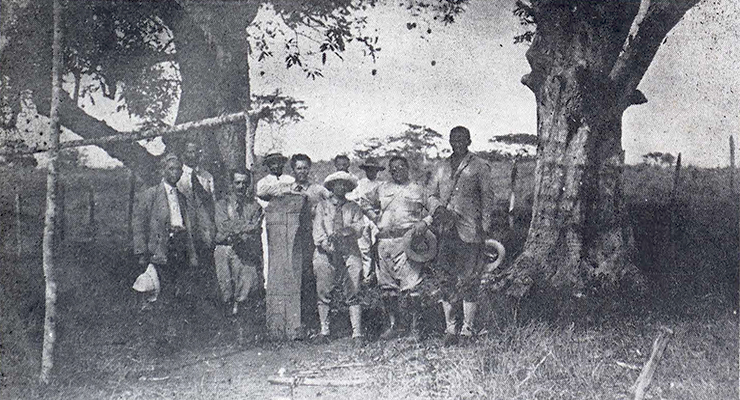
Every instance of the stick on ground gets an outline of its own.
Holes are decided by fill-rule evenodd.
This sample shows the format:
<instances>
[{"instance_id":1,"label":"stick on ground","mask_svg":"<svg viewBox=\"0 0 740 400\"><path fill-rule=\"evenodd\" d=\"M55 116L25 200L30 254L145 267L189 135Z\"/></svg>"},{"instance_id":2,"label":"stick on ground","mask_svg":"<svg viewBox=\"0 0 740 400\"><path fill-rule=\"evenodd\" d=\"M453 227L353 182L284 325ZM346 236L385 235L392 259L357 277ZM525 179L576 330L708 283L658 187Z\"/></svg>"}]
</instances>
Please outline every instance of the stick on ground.
<instances>
[{"instance_id":1,"label":"stick on ground","mask_svg":"<svg viewBox=\"0 0 740 400\"><path fill-rule=\"evenodd\" d=\"M639 376L633 387L635 392L635 400L643 400L646 392L652 380L654 373L673 332L670 328L663 327L657 338L654 341L651 354L649 359L643 367Z\"/></svg>"},{"instance_id":2,"label":"stick on ground","mask_svg":"<svg viewBox=\"0 0 740 400\"><path fill-rule=\"evenodd\" d=\"M339 379L317 378L284 377L274 376L268 378L268 382L279 385L294 386L298 386L302 385L307 386L357 386L367 383L366 379Z\"/></svg>"}]
</instances>

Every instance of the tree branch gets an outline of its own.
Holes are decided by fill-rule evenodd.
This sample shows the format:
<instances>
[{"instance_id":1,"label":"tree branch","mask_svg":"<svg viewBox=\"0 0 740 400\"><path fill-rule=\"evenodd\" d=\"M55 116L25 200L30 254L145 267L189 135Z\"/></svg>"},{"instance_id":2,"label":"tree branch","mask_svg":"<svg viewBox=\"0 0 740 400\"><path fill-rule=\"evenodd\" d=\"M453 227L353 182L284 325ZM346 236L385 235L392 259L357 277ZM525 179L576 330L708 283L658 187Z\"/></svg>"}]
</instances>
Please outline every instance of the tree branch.
<instances>
[{"instance_id":1,"label":"tree branch","mask_svg":"<svg viewBox=\"0 0 740 400\"><path fill-rule=\"evenodd\" d=\"M75 105L68 94L65 91L61 98L59 114L60 118L60 124L83 138L95 138L122 134L104 122L91 116ZM157 157L148 152L144 147L134 142L104 143L100 147L107 152L110 156L119 160L134 171L138 176L145 180L150 181L154 179L153 172ZM49 110L49 98L33 99L39 110Z\"/></svg>"},{"instance_id":2,"label":"tree branch","mask_svg":"<svg viewBox=\"0 0 740 400\"><path fill-rule=\"evenodd\" d=\"M687 11L697 4L701 0L651 0L643 19L638 25L636 33L628 38L624 50L617 60L609 75L619 97L618 106L624 109L633 104L641 104L634 101L646 101L645 97L635 94L636 89L654 58L663 41L672 28L681 20Z\"/></svg>"}]
</instances>

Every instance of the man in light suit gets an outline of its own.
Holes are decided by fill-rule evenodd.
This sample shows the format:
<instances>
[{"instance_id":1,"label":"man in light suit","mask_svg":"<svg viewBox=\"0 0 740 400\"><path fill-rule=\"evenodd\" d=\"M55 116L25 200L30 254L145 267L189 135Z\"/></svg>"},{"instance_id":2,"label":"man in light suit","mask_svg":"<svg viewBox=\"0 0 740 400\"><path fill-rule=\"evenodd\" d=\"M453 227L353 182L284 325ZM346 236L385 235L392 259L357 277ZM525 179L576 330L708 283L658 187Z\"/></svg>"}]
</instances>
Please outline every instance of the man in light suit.
<instances>
[{"instance_id":1,"label":"man in light suit","mask_svg":"<svg viewBox=\"0 0 740 400\"><path fill-rule=\"evenodd\" d=\"M453 151L452 155L436 171L429 189L433 213L432 229L436 231L440 244L440 248L437 258L438 272L443 276L443 308L446 322L445 345L454 344L458 341L455 312L456 305L462 300L464 318L460 334L465 340L473 339L475 331L474 327L481 276L485 265L483 254L484 241L490 234L494 201L490 165L484 160L470 153L468 149L471 142L469 129L459 126L451 130L449 141Z\"/></svg>"},{"instance_id":2,"label":"man in light suit","mask_svg":"<svg viewBox=\"0 0 740 400\"><path fill-rule=\"evenodd\" d=\"M143 272L150 265L155 269L160 285L160 291L157 297L152 318L147 324L152 325L165 324L164 329L155 329L157 346L170 348L177 333L176 325L183 319L179 314L179 301L192 297L191 273L197 269L198 262L191 232L191 217L187 211L187 202L184 196L177 190L176 185L182 173L182 166L176 155L168 154L162 160L163 178L160 183L147 189L138 195L135 203L133 219L133 237L134 253Z\"/></svg>"}]
</instances>

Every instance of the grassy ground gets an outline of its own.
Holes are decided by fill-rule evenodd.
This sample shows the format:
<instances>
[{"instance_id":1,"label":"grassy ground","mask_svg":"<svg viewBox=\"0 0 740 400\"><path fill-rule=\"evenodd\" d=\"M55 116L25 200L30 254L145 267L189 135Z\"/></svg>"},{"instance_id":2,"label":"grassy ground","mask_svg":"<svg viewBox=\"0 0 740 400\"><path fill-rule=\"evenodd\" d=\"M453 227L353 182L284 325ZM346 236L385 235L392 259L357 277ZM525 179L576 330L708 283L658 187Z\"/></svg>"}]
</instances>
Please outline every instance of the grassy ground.
<instances>
[{"instance_id":1,"label":"grassy ground","mask_svg":"<svg viewBox=\"0 0 740 400\"><path fill-rule=\"evenodd\" d=\"M67 232L59 266L59 335L53 384L40 388L34 381L39 368L43 294L40 253L44 178L43 170L28 174L4 173L0 185L1 240L0 255L0 398L102 399L199 398L256 399L290 397L290 387L270 385L266 379L285 367L286 375L366 379L366 383L355 388L295 387L292 398L357 399L626 399L661 327L674 331L647 395L654 399L737 399L738 395L737 237L736 208L724 182L726 170L687 170L672 231L667 196L670 191L671 172L653 167L633 167L626 169L626 190L637 248L636 259L648 278L648 296L630 302L629 293L614 293L596 315L548 317L547 304L517 304L495 293L487 298L481 319L485 324L481 341L471 346L441 347L440 308L434 303L427 304L427 338L420 343L406 341L372 342L361 351L350 347L345 313L336 315L338 340L322 347L302 342L279 344L255 342L252 326L215 319L180 337L181 350L169 355L158 355L145 345L131 286L133 276L127 234L127 177L120 171L65 173ZM503 215L498 223L503 240L514 256L526 233L527 212L523 203L516 230L508 231ZM23 191L23 255L15 256L12 202L16 186ZM95 187L97 235L91 236L87 205L87 187ZM502 201L507 194L508 165L500 164L495 177ZM531 165L523 165L519 198L526 199L531 189ZM366 313L366 323L375 334L382 316L376 311ZM666 264L669 236L677 246L677 262Z\"/></svg>"}]
</instances>

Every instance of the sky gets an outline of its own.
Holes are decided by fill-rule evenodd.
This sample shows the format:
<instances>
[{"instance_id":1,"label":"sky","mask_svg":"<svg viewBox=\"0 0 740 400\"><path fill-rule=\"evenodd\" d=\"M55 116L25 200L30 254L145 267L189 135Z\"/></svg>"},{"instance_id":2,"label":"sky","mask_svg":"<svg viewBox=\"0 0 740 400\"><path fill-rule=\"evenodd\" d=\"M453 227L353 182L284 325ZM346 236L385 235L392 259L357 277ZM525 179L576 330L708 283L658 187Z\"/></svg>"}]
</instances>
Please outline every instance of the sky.
<instances>
[{"instance_id":1,"label":"sky","mask_svg":"<svg viewBox=\"0 0 740 400\"><path fill-rule=\"evenodd\" d=\"M359 46L349 46L343 56L344 62L332 56L322 71L324 77L312 80L296 69L286 70L281 56L259 62L252 58L250 72L253 93L270 93L276 89L305 102L304 121L281 127L260 125L258 129L257 153L280 150L288 154L303 152L315 159L328 159L339 153L349 153L362 140L402 132L404 123L424 125L446 135L453 126L464 125L471 130L474 150L487 149L490 137L511 133L536 133L535 97L519 80L530 70L525 58L526 45L513 43L513 37L524 30L512 13L514 0L471 0L468 9L453 24L445 26L434 21L428 24L433 33L426 34L427 23L420 21L418 29L408 30L405 23L413 20L403 10L394 5L378 7L368 12L370 32L377 31L381 48L376 61L362 55ZM712 167L729 165L728 136L740 134L740 77L736 72L740 57L740 7L735 0L705 0L700 6L693 8L668 36L638 88L648 97L648 104L630 107L623 117L623 145L628 163L639 163L643 154L653 151L681 153L684 164ZM86 107L89 113L124 131L135 129L133 122L110 102L98 101L95 106ZM116 165L101 151L90 153L94 164L104 166ZM150 146L152 152L161 151L161 146ZM259 18L269 18L269 13L262 13Z\"/></svg>"}]
</instances>

